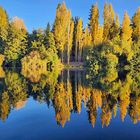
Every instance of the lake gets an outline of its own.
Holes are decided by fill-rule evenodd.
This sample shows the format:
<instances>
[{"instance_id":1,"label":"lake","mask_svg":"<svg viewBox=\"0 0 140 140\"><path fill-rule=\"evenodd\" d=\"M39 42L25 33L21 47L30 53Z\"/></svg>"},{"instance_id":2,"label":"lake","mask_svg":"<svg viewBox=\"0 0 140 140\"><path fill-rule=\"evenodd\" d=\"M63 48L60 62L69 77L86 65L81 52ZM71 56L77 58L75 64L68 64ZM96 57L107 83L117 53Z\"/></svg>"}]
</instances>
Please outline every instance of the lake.
<instances>
[{"instance_id":1,"label":"lake","mask_svg":"<svg viewBox=\"0 0 140 140\"><path fill-rule=\"evenodd\" d=\"M54 72L49 72L44 74L40 74L32 73L32 74L10 70L1 70L0 87L0 140L69 140L94 140L92 139L101 140L136 140L140 139L140 122L139 124L140 116L140 97L132 94L131 92L126 94L122 96L113 91L112 86L104 91L101 85L98 89L97 86L93 86L94 78L92 80L87 78L88 76L85 70L65 70L60 73ZM122 85L120 85L119 90L121 92L129 86L126 79L126 81L124 80Z\"/></svg>"}]
</instances>

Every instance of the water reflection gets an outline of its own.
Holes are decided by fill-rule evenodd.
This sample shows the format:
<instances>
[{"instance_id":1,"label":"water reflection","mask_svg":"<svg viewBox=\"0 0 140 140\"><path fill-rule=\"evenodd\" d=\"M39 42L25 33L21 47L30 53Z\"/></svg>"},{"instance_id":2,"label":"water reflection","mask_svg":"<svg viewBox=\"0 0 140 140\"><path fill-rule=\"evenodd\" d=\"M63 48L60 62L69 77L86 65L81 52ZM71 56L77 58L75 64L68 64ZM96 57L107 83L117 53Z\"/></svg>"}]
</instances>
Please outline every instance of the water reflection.
<instances>
[{"instance_id":1,"label":"water reflection","mask_svg":"<svg viewBox=\"0 0 140 140\"><path fill-rule=\"evenodd\" d=\"M116 117L118 110L120 111L120 120L125 121L126 115L129 115L134 124L138 123L140 120L140 103L139 88L136 89L136 84L130 74L126 74L125 80L115 80L112 77L113 80L102 79L98 79L95 77L91 79L87 77L86 71L82 70L72 70L74 71L66 70L62 71L59 75L59 71L45 72L39 75L39 80L33 80L32 75L36 75L36 78L38 79L37 75L28 73L24 74L24 73L21 74L14 71L5 70L5 72L1 69L0 90L0 118L4 123L13 108L18 110L23 107L26 107L26 102L31 96L35 100L41 103L46 103L48 108L52 105L55 111L55 118L58 125L64 127L67 121L70 121L71 115L72 113L76 113L80 114L81 112L82 105L84 106L87 112L87 118L93 127L96 125L96 121L98 116L100 116L100 120L102 124L102 127L109 125L112 117ZM100 86L96 86L100 84Z\"/></svg>"}]
</instances>

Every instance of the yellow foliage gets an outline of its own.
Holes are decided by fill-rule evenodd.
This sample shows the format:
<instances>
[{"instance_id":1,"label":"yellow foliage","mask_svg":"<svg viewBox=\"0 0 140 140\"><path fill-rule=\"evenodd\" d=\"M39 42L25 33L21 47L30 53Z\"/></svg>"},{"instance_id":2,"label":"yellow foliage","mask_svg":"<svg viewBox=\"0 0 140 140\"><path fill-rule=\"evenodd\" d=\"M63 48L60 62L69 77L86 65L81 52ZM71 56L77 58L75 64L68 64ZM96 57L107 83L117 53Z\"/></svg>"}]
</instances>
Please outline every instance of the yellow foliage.
<instances>
[{"instance_id":1,"label":"yellow foliage","mask_svg":"<svg viewBox=\"0 0 140 140\"><path fill-rule=\"evenodd\" d=\"M4 61L4 57L5 59L4 55L0 54L0 65L1 67Z\"/></svg>"}]
</instances>

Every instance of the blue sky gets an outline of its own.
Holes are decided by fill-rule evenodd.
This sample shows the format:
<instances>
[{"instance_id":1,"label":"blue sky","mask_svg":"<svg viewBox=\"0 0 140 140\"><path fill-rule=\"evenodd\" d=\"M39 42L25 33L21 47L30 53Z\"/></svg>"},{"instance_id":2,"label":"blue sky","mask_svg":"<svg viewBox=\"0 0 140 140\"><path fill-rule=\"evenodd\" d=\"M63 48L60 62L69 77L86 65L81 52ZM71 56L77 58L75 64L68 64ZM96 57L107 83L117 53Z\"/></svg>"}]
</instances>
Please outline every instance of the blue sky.
<instances>
[{"instance_id":1,"label":"blue sky","mask_svg":"<svg viewBox=\"0 0 140 140\"><path fill-rule=\"evenodd\" d=\"M123 14L126 10L130 16L131 17L140 5L140 0L0 0L0 4L7 12L10 18L17 16L23 19L29 32L33 31L32 30L40 27L45 28L48 21L49 22L52 24L53 24L55 18L56 8L58 3L62 3L64 1L69 9L71 9L72 15L73 16L78 16L82 18L83 20L84 26L87 24L89 15L89 8L90 10L92 4L98 3L98 5L100 12L100 22L102 25L103 21L102 17L103 11L103 6L105 2L112 3L114 9L117 14L119 14L120 20L122 22Z\"/></svg>"}]
</instances>

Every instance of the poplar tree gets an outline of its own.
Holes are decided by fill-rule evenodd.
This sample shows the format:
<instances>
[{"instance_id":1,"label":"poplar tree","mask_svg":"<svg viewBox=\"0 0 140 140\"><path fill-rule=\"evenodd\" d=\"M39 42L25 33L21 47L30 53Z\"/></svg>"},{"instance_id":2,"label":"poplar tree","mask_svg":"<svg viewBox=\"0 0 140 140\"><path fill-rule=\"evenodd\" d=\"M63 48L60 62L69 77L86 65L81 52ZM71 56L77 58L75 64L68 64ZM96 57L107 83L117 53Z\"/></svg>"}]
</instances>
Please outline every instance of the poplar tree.
<instances>
[{"instance_id":1,"label":"poplar tree","mask_svg":"<svg viewBox=\"0 0 140 140\"><path fill-rule=\"evenodd\" d=\"M99 23L98 18L99 20L99 12L97 4L96 5L92 5L90 12L89 25L90 30L92 38L92 41L94 45L97 44L97 38Z\"/></svg>"},{"instance_id":2,"label":"poplar tree","mask_svg":"<svg viewBox=\"0 0 140 140\"><path fill-rule=\"evenodd\" d=\"M108 6L105 2L103 15L104 19L104 24L103 37L104 41L107 41L109 28L109 24L108 20L109 14Z\"/></svg>"},{"instance_id":3,"label":"poplar tree","mask_svg":"<svg viewBox=\"0 0 140 140\"><path fill-rule=\"evenodd\" d=\"M85 60L89 50L91 48L92 44L92 37L89 31L89 29L87 25L86 27L83 34L83 60Z\"/></svg>"},{"instance_id":4,"label":"poplar tree","mask_svg":"<svg viewBox=\"0 0 140 140\"><path fill-rule=\"evenodd\" d=\"M118 40L120 37L120 28L119 19L117 15L116 17L116 21L113 21L112 25L110 26L108 38L111 42L112 40L117 38Z\"/></svg>"},{"instance_id":5,"label":"poplar tree","mask_svg":"<svg viewBox=\"0 0 140 140\"><path fill-rule=\"evenodd\" d=\"M128 12L125 12L122 25L122 33L121 37L122 45L121 45L123 53L126 55L128 60L130 60L132 58L133 54L131 44L132 46L132 32L131 21L127 13Z\"/></svg>"},{"instance_id":6,"label":"poplar tree","mask_svg":"<svg viewBox=\"0 0 140 140\"><path fill-rule=\"evenodd\" d=\"M117 14L116 16L116 25L119 29L120 25L119 16Z\"/></svg>"},{"instance_id":7,"label":"poplar tree","mask_svg":"<svg viewBox=\"0 0 140 140\"><path fill-rule=\"evenodd\" d=\"M118 15L116 15L116 20L114 21L113 22L109 30L109 44L112 48L113 47L114 52L118 54L121 54L122 53L121 44L120 32L121 32L120 24Z\"/></svg>"},{"instance_id":8,"label":"poplar tree","mask_svg":"<svg viewBox=\"0 0 140 140\"><path fill-rule=\"evenodd\" d=\"M114 21L115 15L115 13L113 9L112 4L109 4L109 8L110 18L110 23L111 25Z\"/></svg>"},{"instance_id":9,"label":"poplar tree","mask_svg":"<svg viewBox=\"0 0 140 140\"><path fill-rule=\"evenodd\" d=\"M98 30L96 37L96 44L94 45L97 45L102 44L103 40L103 28L104 27L100 26L99 25Z\"/></svg>"},{"instance_id":10,"label":"poplar tree","mask_svg":"<svg viewBox=\"0 0 140 140\"><path fill-rule=\"evenodd\" d=\"M71 19L71 15L70 10L68 16L68 20L67 33L66 46L66 50L67 54L66 52L67 56L67 64L69 64L70 60L70 56L72 48L73 43L73 39L74 25L74 21L75 20Z\"/></svg>"},{"instance_id":11,"label":"poplar tree","mask_svg":"<svg viewBox=\"0 0 140 140\"><path fill-rule=\"evenodd\" d=\"M84 34L83 37L84 35L83 40L83 45L84 47L88 47L92 45L92 37L89 31L89 29L87 25L85 29L85 30L83 34Z\"/></svg>"},{"instance_id":12,"label":"poplar tree","mask_svg":"<svg viewBox=\"0 0 140 140\"><path fill-rule=\"evenodd\" d=\"M136 42L137 41L140 39L140 6L137 11L134 15L132 19L133 25L133 38Z\"/></svg>"},{"instance_id":13,"label":"poplar tree","mask_svg":"<svg viewBox=\"0 0 140 140\"><path fill-rule=\"evenodd\" d=\"M8 21L8 17L6 12L0 5L0 53L3 53L5 44L7 39L8 31L8 25L9 25Z\"/></svg>"},{"instance_id":14,"label":"poplar tree","mask_svg":"<svg viewBox=\"0 0 140 140\"><path fill-rule=\"evenodd\" d=\"M80 19L76 18L75 21L75 61L78 61L76 62L81 61L82 50L82 46L83 32L83 23L81 17Z\"/></svg>"},{"instance_id":15,"label":"poplar tree","mask_svg":"<svg viewBox=\"0 0 140 140\"><path fill-rule=\"evenodd\" d=\"M109 4L105 4L104 7L104 11L103 15L104 19L104 25L103 38L104 42L107 42L109 39L109 31L111 27L114 22L114 18L115 14L113 8L111 4L107 5Z\"/></svg>"},{"instance_id":16,"label":"poplar tree","mask_svg":"<svg viewBox=\"0 0 140 140\"><path fill-rule=\"evenodd\" d=\"M59 51L59 53L61 57L61 61L63 62L63 55L64 49L66 42L66 37L67 25L68 11L64 2L63 2L61 6L59 3L56 11L56 16L53 28L54 38L55 38L56 46Z\"/></svg>"}]
</instances>

